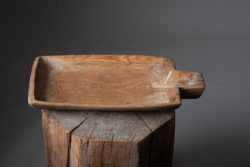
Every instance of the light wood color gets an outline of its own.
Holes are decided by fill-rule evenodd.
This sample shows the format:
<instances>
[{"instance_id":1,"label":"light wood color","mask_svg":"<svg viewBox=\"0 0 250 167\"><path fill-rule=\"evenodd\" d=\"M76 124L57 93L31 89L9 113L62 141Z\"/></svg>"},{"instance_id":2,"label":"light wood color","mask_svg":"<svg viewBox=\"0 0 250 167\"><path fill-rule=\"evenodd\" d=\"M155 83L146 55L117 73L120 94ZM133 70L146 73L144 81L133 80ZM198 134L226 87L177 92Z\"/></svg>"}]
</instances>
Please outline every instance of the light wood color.
<instances>
[{"instance_id":1,"label":"light wood color","mask_svg":"<svg viewBox=\"0 0 250 167\"><path fill-rule=\"evenodd\" d=\"M177 108L180 104L180 98L196 98L200 96L205 88L203 78L201 73L175 70L174 62L169 58L149 56L131 55L69 55L67 56L42 56L36 58L33 67L30 80L29 95L28 101L30 105L36 108L63 110L143 110L172 109Z\"/></svg>"},{"instance_id":2,"label":"light wood color","mask_svg":"<svg viewBox=\"0 0 250 167\"><path fill-rule=\"evenodd\" d=\"M42 122L46 151L47 165L50 167L164 167L171 167L173 154L174 137L175 115L174 111L150 111L146 112L138 111L125 111L121 112L107 111L60 111L42 110Z\"/></svg>"}]
</instances>

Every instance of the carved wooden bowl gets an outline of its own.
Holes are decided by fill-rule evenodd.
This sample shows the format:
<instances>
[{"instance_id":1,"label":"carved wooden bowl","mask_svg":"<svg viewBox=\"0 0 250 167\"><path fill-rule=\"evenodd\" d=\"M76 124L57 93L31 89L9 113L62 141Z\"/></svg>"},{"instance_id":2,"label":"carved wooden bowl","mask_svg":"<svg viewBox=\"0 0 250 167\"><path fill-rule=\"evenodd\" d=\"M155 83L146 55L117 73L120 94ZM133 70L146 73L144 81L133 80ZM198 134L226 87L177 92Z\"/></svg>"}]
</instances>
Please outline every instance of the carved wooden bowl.
<instances>
[{"instance_id":1,"label":"carved wooden bowl","mask_svg":"<svg viewBox=\"0 0 250 167\"><path fill-rule=\"evenodd\" d=\"M169 58L149 56L133 55L65 55L61 56L45 56L37 57L33 65L30 81L28 103L36 108L63 110L145 110L164 109L177 108L181 103L180 98L196 98L200 96L205 88L204 80L201 73L175 70L174 62Z\"/></svg>"}]
</instances>

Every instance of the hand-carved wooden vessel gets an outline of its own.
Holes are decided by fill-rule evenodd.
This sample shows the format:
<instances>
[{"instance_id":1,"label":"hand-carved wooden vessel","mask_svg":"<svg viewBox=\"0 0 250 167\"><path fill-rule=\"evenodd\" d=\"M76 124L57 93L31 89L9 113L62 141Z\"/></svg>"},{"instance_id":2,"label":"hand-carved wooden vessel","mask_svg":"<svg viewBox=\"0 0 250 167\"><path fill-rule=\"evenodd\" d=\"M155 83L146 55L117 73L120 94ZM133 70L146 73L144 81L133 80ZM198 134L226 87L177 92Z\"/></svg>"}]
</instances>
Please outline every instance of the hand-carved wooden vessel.
<instances>
[{"instance_id":1,"label":"hand-carved wooden vessel","mask_svg":"<svg viewBox=\"0 0 250 167\"><path fill-rule=\"evenodd\" d=\"M28 101L30 105L36 108L63 110L139 110L172 109L180 106L180 98L196 98L201 95L205 87L204 81L201 73L175 70L174 62L168 58L148 56L128 55L71 55L69 56L47 56L37 57L34 63L30 80L29 95Z\"/></svg>"}]
</instances>

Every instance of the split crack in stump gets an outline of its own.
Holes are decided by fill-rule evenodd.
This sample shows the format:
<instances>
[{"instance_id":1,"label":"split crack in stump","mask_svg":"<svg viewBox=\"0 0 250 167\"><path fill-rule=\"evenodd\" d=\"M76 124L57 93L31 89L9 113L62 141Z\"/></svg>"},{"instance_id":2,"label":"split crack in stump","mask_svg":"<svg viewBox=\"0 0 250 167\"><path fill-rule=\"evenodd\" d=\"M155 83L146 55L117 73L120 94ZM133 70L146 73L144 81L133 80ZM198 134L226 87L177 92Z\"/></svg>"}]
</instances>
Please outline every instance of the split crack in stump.
<instances>
[{"instance_id":1,"label":"split crack in stump","mask_svg":"<svg viewBox=\"0 0 250 167\"><path fill-rule=\"evenodd\" d=\"M151 160L151 152L153 148L152 149L153 145L153 137L154 133L153 130L148 124L139 114L140 113L135 112L135 113L138 117L141 121L142 119L142 121L145 125L151 132L150 139L150 146L149 151L150 149L149 153L148 166L150 166ZM140 151L138 147L138 152ZM137 146L139 147L141 146Z\"/></svg>"},{"instance_id":2,"label":"split crack in stump","mask_svg":"<svg viewBox=\"0 0 250 167\"><path fill-rule=\"evenodd\" d=\"M143 121L146 127L152 132L154 131L152 129L148 124L136 111L135 113L138 117L139 119Z\"/></svg>"},{"instance_id":3,"label":"split crack in stump","mask_svg":"<svg viewBox=\"0 0 250 167\"><path fill-rule=\"evenodd\" d=\"M75 127L69 132L69 141L68 150L67 159L67 163L66 167L69 167L70 156L71 142L72 137L72 133L84 123L88 118L89 117L86 118Z\"/></svg>"}]
</instances>

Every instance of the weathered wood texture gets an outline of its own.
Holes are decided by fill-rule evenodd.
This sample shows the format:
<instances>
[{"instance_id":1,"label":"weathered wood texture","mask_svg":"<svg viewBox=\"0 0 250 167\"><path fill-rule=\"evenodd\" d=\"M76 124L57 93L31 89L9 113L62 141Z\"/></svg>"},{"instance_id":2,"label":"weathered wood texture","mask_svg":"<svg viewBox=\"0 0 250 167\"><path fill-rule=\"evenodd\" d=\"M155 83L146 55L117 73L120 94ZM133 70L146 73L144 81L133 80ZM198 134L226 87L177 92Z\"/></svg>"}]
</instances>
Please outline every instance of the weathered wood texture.
<instances>
[{"instance_id":1,"label":"weathered wood texture","mask_svg":"<svg viewBox=\"0 0 250 167\"><path fill-rule=\"evenodd\" d=\"M149 110L162 108L167 109L173 109L180 105L180 98L196 98L200 96L205 88L202 73L175 70L174 62L169 58L149 56L133 55L70 55L66 56L42 56L35 59L30 79L29 96L28 100L30 105L37 108L63 110Z\"/></svg>"},{"instance_id":2,"label":"weathered wood texture","mask_svg":"<svg viewBox=\"0 0 250 167\"><path fill-rule=\"evenodd\" d=\"M172 162L174 139L175 115L174 111L156 111L140 112L126 111L122 112L102 111L73 111L69 112L63 111L56 111L42 110L42 123L45 142L47 163L49 167L170 167Z\"/></svg>"}]
</instances>

